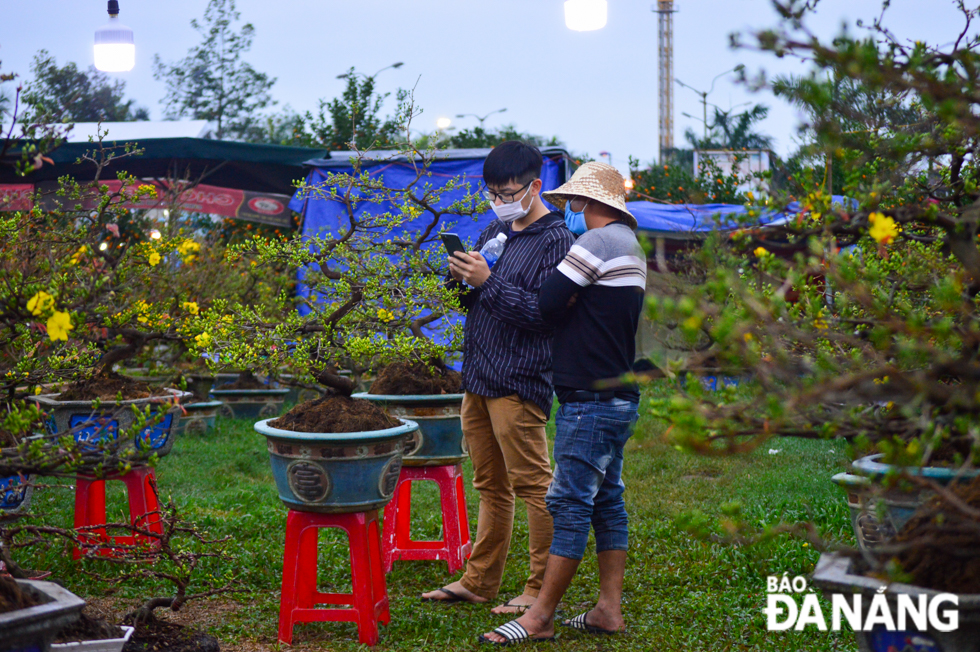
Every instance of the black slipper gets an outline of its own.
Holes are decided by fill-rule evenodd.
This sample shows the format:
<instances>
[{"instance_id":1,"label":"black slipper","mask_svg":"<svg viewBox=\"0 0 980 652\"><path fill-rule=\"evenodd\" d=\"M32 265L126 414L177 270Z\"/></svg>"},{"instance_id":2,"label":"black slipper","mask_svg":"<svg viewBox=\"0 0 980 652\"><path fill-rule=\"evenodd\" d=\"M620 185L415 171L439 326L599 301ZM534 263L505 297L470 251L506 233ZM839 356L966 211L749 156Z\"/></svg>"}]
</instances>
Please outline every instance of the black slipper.
<instances>
[{"instance_id":1,"label":"black slipper","mask_svg":"<svg viewBox=\"0 0 980 652\"><path fill-rule=\"evenodd\" d=\"M444 593L450 597L446 599L421 597L421 602L437 602L451 604L462 602L470 602L451 590L444 588L435 589Z\"/></svg>"},{"instance_id":2,"label":"black slipper","mask_svg":"<svg viewBox=\"0 0 980 652\"><path fill-rule=\"evenodd\" d=\"M585 612L573 618L562 622L563 626L596 635L611 635L621 633L617 630L610 630L590 625L586 621L586 617L589 612Z\"/></svg>"}]
</instances>

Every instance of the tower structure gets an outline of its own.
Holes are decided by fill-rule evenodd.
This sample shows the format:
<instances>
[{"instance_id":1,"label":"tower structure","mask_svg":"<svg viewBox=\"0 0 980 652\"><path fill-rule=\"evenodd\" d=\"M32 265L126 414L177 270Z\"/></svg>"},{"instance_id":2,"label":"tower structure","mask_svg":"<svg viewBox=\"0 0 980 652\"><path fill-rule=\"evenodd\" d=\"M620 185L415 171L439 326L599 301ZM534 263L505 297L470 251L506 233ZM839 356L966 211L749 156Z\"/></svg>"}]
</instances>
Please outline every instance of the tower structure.
<instances>
[{"instance_id":1,"label":"tower structure","mask_svg":"<svg viewBox=\"0 0 980 652\"><path fill-rule=\"evenodd\" d=\"M652 11L659 15L658 46L659 98L659 147L660 161L663 163L668 151L674 148L673 137L673 43L672 14L676 11L673 7L674 0L658 0Z\"/></svg>"}]
</instances>

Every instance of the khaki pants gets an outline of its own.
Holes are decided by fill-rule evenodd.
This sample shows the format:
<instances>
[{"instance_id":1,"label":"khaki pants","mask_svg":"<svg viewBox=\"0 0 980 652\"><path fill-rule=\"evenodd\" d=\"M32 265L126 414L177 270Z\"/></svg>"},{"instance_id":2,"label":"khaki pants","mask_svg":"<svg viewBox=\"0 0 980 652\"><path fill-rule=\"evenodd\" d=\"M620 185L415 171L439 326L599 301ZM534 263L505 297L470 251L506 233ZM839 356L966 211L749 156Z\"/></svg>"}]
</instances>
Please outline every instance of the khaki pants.
<instances>
[{"instance_id":1,"label":"khaki pants","mask_svg":"<svg viewBox=\"0 0 980 652\"><path fill-rule=\"evenodd\" d=\"M462 428L474 469L474 487L480 494L480 500L476 540L461 583L468 590L489 600L495 598L499 590L512 535L515 495L523 499L527 508L531 573L525 585L525 592L536 597L542 584L552 538L552 518L545 505L545 497L552 478L545 428L548 418L538 406L515 395L497 398L490 398L466 392L461 409Z\"/></svg>"}]
</instances>

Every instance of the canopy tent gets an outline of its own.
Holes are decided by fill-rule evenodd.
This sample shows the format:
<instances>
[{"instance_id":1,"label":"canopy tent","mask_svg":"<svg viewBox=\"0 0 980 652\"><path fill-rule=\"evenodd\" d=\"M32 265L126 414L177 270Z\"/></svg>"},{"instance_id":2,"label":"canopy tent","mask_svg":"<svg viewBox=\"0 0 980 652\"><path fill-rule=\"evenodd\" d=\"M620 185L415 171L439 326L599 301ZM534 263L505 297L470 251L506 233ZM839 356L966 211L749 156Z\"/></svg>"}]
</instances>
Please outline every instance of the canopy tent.
<instances>
[{"instance_id":1,"label":"canopy tent","mask_svg":"<svg viewBox=\"0 0 980 652\"><path fill-rule=\"evenodd\" d=\"M115 181L117 172L124 171L141 180L163 183L178 181L188 182L188 190L196 189L200 192L186 196L188 209L286 226L291 225L290 214L286 207L294 190L294 182L307 174L304 163L312 158L327 155L326 150L285 146L246 143L186 137L140 138L136 125L144 123L127 123L127 131L119 134L134 137L104 142L104 146L120 146L131 142L144 151L141 155L115 159L103 170L103 179ZM77 164L78 158L96 148L92 142L67 142L46 154L54 164L46 164L24 177L16 176L11 160L19 157L20 148L16 146L8 152L6 165L0 165L0 210L16 210L24 207L20 204L36 190L44 192L55 187L58 177L69 175L81 182L93 180L94 166L90 163Z\"/></svg>"}]
</instances>

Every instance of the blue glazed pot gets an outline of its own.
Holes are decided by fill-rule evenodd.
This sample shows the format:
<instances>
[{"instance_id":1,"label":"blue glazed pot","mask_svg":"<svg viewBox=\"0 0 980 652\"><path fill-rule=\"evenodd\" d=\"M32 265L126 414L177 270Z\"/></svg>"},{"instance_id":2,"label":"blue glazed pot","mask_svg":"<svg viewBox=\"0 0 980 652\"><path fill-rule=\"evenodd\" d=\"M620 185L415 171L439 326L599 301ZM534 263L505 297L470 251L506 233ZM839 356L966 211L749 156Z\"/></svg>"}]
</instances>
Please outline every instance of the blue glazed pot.
<instances>
[{"instance_id":1,"label":"blue glazed pot","mask_svg":"<svg viewBox=\"0 0 980 652\"><path fill-rule=\"evenodd\" d=\"M880 480L890 473L901 470L911 475L927 478L943 486L955 481L969 481L980 475L980 469L970 469L958 475L956 469L941 467L899 467L879 462L884 454L877 454L858 459L851 464L856 474L840 473L832 477L832 481L847 492L852 524L861 549L871 550L895 536L909 520L919 507L932 497L933 492L925 489L896 486L876 489L874 480Z\"/></svg>"},{"instance_id":2,"label":"blue glazed pot","mask_svg":"<svg viewBox=\"0 0 980 652\"><path fill-rule=\"evenodd\" d=\"M184 433L202 435L214 428L217 415L223 404L216 401L197 402L182 405L183 411L177 424L175 433L178 437Z\"/></svg>"},{"instance_id":3,"label":"blue glazed pot","mask_svg":"<svg viewBox=\"0 0 980 652\"><path fill-rule=\"evenodd\" d=\"M462 431L460 416L463 394L423 395L376 395L368 393L357 393L353 398L371 401L377 404L393 418L409 419L419 424L418 434L406 447L404 462L405 466L439 466L459 463L468 455Z\"/></svg>"},{"instance_id":4,"label":"blue glazed pot","mask_svg":"<svg viewBox=\"0 0 980 652\"><path fill-rule=\"evenodd\" d=\"M135 435L131 441L119 443L118 454L146 458L155 453L161 458L169 453L174 443L174 430L181 411L177 401L191 393L165 387L161 396L112 402L104 401L98 411L92 410L92 401L57 401L58 394L43 394L27 398L36 403L46 416L45 426L49 434L73 432L74 438L83 453L102 453L106 445L117 441L121 430L129 429L134 422L133 405L141 411L149 404L154 414L163 413L162 419L157 423L144 429Z\"/></svg>"},{"instance_id":5,"label":"blue glazed pot","mask_svg":"<svg viewBox=\"0 0 980 652\"><path fill-rule=\"evenodd\" d=\"M28 510L33 492L33 487L30 476L23 482L20 476L15 475L10 477L0 478L0 511L5 516Z\"/></svg>"},{"instance_id":6,"label":"blue glazed pot","mask_svg":"<svg viewBox=\"0 0 980 652\"><path fill-rule=\"evenodd\" d=\"M269 419L255 423L255 430L266 437L273 472L280 498L288 508L299 511L330 513L360 512L380 508L389 502L394 492L401 468L405 440L420 427L414 422L401 418L402 425L384 430L350 433L305 433L278 429L268 425Z\"/></svg>"},{"instance_id":7,"label":"blue glazed pot","mask_svg":"<svg viewBox=\"0 0 980 652\"><path fill-rule=\"evenodd\" d=\"M277 416L281 413L286 395L289 393L289 389L271 387L267 389L243 390L232 389L224 390L219 387L211 390L210 397L224 403L220 411L222 416L239 419L251 419L272 418Z\"/></svg>"}]
</instances>

